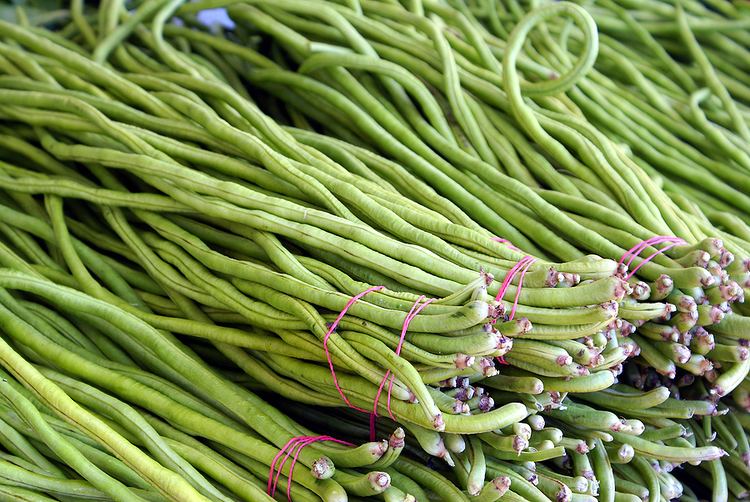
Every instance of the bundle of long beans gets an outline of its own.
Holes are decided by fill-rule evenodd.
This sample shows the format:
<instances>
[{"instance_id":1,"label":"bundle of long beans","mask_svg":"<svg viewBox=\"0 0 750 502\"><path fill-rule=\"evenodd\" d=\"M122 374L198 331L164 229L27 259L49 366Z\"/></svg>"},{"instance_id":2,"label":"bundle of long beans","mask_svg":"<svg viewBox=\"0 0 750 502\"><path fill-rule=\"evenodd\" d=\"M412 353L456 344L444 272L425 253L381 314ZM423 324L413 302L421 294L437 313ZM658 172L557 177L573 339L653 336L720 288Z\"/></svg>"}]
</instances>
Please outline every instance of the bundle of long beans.
<instances>
[{"instance_id":1,"label":"bundle of long beans","mask_svg":"<svg viewBox=\"0 0 750 502\"><path fill-rule=\"evenodd\" d=\"M742 304L750 276L750 229L747 65L749 13L743 6L635 2L598 4L436 1L211 0L188 3L157 0L131 5L109 0L93 10L79 1L40 19L0 23L0 362L7 372L0 386L0 495L10 500L84 497L123 500L343 500L374 496L387 500L646 500L743 498L750 489L749 423L741 410L750 408L750 312ZM202 11L224 7L232 23L208 28L199 21ZM726 53L743 60L730 66Z\"/></svg>"}]
</instances>

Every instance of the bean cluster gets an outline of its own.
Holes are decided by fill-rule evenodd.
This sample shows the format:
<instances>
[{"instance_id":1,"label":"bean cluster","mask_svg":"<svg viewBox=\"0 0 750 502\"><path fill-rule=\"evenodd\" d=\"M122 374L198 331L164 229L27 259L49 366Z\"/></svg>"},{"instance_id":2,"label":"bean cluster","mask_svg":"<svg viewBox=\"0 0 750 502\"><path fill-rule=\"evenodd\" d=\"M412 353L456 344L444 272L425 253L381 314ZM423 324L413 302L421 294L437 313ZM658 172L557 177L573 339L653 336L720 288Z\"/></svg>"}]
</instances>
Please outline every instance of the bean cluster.
<instances>
[{"instance_id":1,"label":"bean cluster","mask_svg":"<svg viewBox=\"0 0 750 502\"><path fill-rule=\"evenodd\" d=\"M481 0L206 0L102 1L98 8L73 0L65 11L17 12L17 23L0 20L0 493L0 500L282 500L335 502L376 497L387 502L442 500L612 501L735 500L750 495L750 309L743 303L750 284L750 9L717 1L534 2ZM224 8L232 26L206 26L199 15L211 8Z\"/></svg>"}]
</instances>

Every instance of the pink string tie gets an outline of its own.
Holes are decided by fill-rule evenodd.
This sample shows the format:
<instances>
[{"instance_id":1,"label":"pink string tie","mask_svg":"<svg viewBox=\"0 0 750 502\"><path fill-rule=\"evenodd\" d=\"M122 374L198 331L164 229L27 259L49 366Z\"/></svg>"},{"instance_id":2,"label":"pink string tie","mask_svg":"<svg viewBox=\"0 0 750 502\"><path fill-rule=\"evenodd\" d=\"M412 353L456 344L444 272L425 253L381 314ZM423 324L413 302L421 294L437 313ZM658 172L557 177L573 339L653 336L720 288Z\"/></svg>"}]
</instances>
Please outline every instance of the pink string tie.
<instances>
[{"instance_id":1,"label":"pink string tie","mask_svg":"<svg viewBox=\"0 0 750 502\"><path fill-rule=\"evenodd\" d=\"M640 242L624 253L617 265L622 265L627 257L630 256L630 259L625 266L629 266L635 258L638 255L647 247L658 244L662 242L669 242L682 241L679 238L671 236L655 236Z\"/></svg>"},{"instance_id":2,"label":"pink string tie","mask_svg":"<svg viewBox=\"0 0 750 502\"><path fill-rule=\"evenodd\" d=\"M537 259L526 256L519 263L526 259L520 274L519 282L510 314L508 320L513 321L516 312L521 290L523 286L523 281L526 274L530 267ZM504 356L498 356L496 359L500 365L510 365L505 359ZM520 268L515 271L520 271ZM505 292L503 291L503 296Z\"/></svg>"},{"instance_id":3,"label":"pink string tie","mask_svg":"<svg viewBox=\"0 0 750 502\"><path fill-rule=\"evenodd\" d=\"M517 307L520 294L523 284L524 277L533 263L537 261L537 259L527 255L517 262L505 276L500 288L495 298L496 301L501 301L515 276L520 272L519 282L510 315L508 320L513 320Z\"/></svg>"},{"instance_id":4,"label":"pink string tie","mask_svg":"<svg viewBox=\"0 0 750 502\"><path fill-rule=\"evenodd\" d=\"M387 370L380 384L374 400L373 410L370 416L370 441L375 441L376 437L376 432L375 428L377 416L378 403L387 379L389 382L386 405L389 416L395 421L397 421L391 410L391 398L394 381L394 376L390 370ZM436 299L432 298L428 299L423 303L419 303L426 298L421 294L409 311L404 320L399 341L395 351L396 355L400 355L405 338L410 322L428 305Z\"/></svg>"},{"instance_id":5,"label":"pink string tie","mask_svg":"<svg viewBox=\"0 0 750 502\"><path fill-rule=\"evenodd\" d=\"M495 298L497 302L501 301L505 295L509 286L516 275L520 273L519 281L510 314L507 320L511 321L514 319L518 304L525 276L530 268L537 259L527 255L522 258L507 272ZM495 358L501 365L509 365L503 356L499 356ZM508 242L503 239L495 238L492 239L501 242Z\"/></svg>"},{"instance_id":6,"label":"pink string tie","mask_svg":"<svg viewBox=\"0 0 750 502\"><path fill-rule=\"evenodd\" d=\"M497 237L491 237L491 240L500 243L505 244L509 249L520 252L522 251L508 240L503 238Z\"/></svg>"},{"instance_id":7,"label":"pink string tie","mask_svg":"<svg viewBox=\"0 0 750 502\"><path fill-rule=\"evenodd\" d=\"M537 258L526 257L530 259L528 259L524 267L520 272L520 276L518 285L511 312L509 316L509 320L512 321L515 315L519 300L521 291L523 286L523 282L526 274L533 263L537 261Z\"/></svg>"},{"instance_id":8,"label":"pink string tie","mask_svg":"<svg viewBox=\"0 0 750 502\"><path fill-rule=\"evenodd\" d=\"M293 471L302 449L308 445L316 442L329 441L348 446L354 446L354 444L325 435L321 436L298 436L291 439L287 442L275 456L270 466L269 477L267 485L267 494L274 498L278 483L284 467L289 457L293 455L292 462L290 466L287 485L287 499L291 502L291 489L293 478ZM283 459L277 469L277 463L281 458L284 455Z\"/></svg>"},{"instance_id":9,"label":"pink string tie","mask_svg":"<svg viewBox=\"0 0 750 502\"><path fill-rule=\"evenodd\" d=\"M660 254L676 246L687 244L686 240L672 236L655 236L641 242L624 253L617 265L624 265L629 268L637 256L648 247L654 247L659 244L664 243L669 243L659 249L644 259L631 271L625 276L625 280L629 280L643 266ZM628 256L630 257L626 264L625 261Z\"/></svg>"},{"instance_id":10,"label":"pink string tie","mask_svg":"<svg viewBox=\"0 0 750 502\"><path fill-rule=\"evenodd\" d=\"M343 401L351 408L364 413L368 413L368 411L354 405L350 401L346 396L340 386L336 375L331 355L328 348L328 340L350 307L360 299L371 292L385 289L385 286L373 286L359 293L350 299L334 321L329 326L329 328L323 340L323 346L331 373L334 384Z\"/></svg>"},{"instance_id":11,"label":"pink string tie","mask_svg":"<svg viewBox=\"0 0 750 502\"><path fill-rule=\"evenodd\" d=\"M524 256L507 272L496 296L494 301L501 301L505 294L510 284L518 272L529 260L534 260L529 256Z\"/></svg>"}]
</instances>

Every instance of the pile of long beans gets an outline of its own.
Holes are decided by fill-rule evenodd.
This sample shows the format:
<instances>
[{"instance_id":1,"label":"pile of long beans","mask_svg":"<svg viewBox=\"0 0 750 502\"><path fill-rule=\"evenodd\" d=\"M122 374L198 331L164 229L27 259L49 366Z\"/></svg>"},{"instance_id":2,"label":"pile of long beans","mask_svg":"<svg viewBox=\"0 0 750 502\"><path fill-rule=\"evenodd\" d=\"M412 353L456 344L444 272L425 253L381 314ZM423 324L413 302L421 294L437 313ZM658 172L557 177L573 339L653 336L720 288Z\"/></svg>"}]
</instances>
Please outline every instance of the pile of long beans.
<instances>
[{"instance_id":1,"label":"pile of long beans","mask_svg":"<svg viewBox=\"0 0 750 502\"><path fill-rule=\"evenodd\" d=\"M29 20L20 8L16 24L0 21L0 236L0 498L11 500L356 500L372 496L389 501L456 500L603 501L739 499L750 494L750 310L742 303L750 282L750 158L747 8L712 2L558 2L303 0L101 2L96 9L76 0L67 9ZM213 8L225 8L225 25L206 25L201 16Z\"/></svg>"}]
</instances>

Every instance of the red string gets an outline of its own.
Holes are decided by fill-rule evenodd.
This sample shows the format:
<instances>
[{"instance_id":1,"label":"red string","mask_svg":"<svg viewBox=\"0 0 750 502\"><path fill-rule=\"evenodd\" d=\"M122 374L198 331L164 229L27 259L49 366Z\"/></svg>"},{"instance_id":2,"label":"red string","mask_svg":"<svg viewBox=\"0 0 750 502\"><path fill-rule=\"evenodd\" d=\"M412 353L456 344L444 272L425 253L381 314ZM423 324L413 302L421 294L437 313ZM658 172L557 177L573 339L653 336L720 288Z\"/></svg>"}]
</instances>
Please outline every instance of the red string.
<instances>
[{"instance_id":1,"label":"red string","mask_svg":"<svg viewBox=\"0 0 750 502\"><path fill-rule=\"evenodd\" d=\"M323 346L329 366L334 384L338 392L344 401L349 407L362 412L367 413L367 410L354 406L345 395L338 382L330 353L328 349L328 341L331 335L335 330L341 320L352 305L364 296L371 292L381 290L385 288L385 286L373 286L364 291L359 293L351 298L331 325L323 340Z\"/></svg>"},{"instance_id":2,"label":"red string","mask_svg":"<svg viewBox=\"0 0 750 502\"><path fill-rule=\"evenodd\" d=\"M375 442L376 436L375 426L377 415L377 410L380 397L386 381L390 376L387 398L387 410L390 416L394 421L396 420L391 410L391 397L394 380L391 370L387 371L380 383L374 402L372 413L370 415L370 440ZM415 317L430 303L436 299L432 298L428 299L423 303L419 304L425 299L425 295L421 295L412 306L405 318L402 326L401 335L395 353L399 356L401 351L410 322Z\"/></svg>"},{"instance_id":3,"label":"red string","mask_svg":"<svg viewBox=\"0 0 750 502\"><path fill-rule=\"evenodd\" d=\"M287 487L287 498L291 502L291 489L293 477L293 469L303 448L312 443L325 441L329 441L348 446L354 446L354 444L325 435L323 436L300 436L290 439L275 456L270 467L268 483L267 484L267 492L269 496L273 497L276 491L279 479L282 473L285 464L294 451L293 458L289 471ZM285 455L277 470L276 465L282 455ZM277 471L275 476L274 471Z\"/></svg>"}]
</instances>

